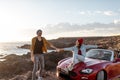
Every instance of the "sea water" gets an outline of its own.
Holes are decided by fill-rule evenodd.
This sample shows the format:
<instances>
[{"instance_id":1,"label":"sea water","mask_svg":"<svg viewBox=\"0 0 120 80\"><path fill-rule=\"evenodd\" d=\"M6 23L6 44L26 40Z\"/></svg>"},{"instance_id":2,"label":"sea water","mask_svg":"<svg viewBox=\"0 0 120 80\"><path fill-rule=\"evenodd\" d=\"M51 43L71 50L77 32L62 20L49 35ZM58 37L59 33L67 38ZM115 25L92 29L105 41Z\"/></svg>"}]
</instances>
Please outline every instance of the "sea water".
<instances>
[{"instance_id":1,"label":"sea water","mask_svg":"<svg viewBox=\"0 0 120 80\"><path fill-rule=\"evenodd\" d=\"M31 51L30 50L30 49L17 48L20 47L26 44L30 44L30 42L2 42L4 43L0 43L0 58L2 58L7 55L13 54L20 55L26 54ZM55 51L53 50L48 50L48 52Z\"/></svg>"},{"instance_id":2,"label":"sea water","mask_svg":"<svg viewBox=\"0 0 120 80\"><path fill-rule=\"evenodd\" d=\"M1 57L12 54L20 55L27 54L29 52L31 51L29 49L25 49L19 48L17 47L23 46L25 44L30 44L30 42L2 42L4 43L0 43L0 57Z\"/></svg>"}]
</instances>

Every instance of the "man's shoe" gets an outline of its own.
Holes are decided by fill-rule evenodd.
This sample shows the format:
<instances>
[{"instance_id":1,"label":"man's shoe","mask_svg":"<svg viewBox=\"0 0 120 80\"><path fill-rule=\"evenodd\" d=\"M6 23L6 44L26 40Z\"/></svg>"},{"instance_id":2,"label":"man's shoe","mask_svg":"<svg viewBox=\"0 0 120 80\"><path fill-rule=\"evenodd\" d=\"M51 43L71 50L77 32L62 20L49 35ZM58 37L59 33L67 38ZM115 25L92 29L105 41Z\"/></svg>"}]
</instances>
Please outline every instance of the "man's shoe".
<instances>
[{"instance_id":1,"label":"man's shoe","mask_svg":"<svg viewBox=\"0 0 120 80\"><path fill-rule=\"evenodd\" d=\"M39 76L39 71L37 71L36 74L36 76Z\"/></svg>"}]
</instances>

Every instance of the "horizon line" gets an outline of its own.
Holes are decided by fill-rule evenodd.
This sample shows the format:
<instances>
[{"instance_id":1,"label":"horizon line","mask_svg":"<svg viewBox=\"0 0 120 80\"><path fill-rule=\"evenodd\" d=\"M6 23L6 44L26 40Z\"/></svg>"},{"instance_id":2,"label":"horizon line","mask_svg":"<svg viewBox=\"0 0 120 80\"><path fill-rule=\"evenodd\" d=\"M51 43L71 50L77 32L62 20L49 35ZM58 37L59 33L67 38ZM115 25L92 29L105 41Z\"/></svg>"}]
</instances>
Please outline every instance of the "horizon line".
<instances>
[{"instance_id":1,"label":"horizon line","mask_svg":"<svg viewBox=\"0 0 120 80\"><path fill-rule=\"evenodd\" d=\"M120 34L115 34L117 35L113 35L101 36L82 36L70 37L60 37L51 39L47 39L47 40L51 40L63 38L79 38L80 37L85 38L89 37L87 38L92 37L113 37L120 36ZM19 40L17 40L15 41L0 41L0 43L13 43L17 42L15 43L22 42L20 43L25 42L32 42L28 40L23 40L25 41L21 40L18 41Z\"/></svg>"}]
</instances>

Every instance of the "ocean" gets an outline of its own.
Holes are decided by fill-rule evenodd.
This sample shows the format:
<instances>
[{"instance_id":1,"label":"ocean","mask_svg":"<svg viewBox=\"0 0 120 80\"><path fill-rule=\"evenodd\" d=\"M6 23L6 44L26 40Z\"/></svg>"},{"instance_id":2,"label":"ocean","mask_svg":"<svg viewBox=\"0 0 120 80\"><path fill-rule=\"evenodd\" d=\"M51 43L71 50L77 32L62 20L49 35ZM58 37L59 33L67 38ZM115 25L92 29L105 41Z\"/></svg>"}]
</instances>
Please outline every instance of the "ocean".
<instances>
[{"instance_id":1,"label":"ocean","mask_svg":"<svg viewBox=\"0 0 120 80\"><path fill-rule=\"evenodd\" d=\"M0 43L0 58L6 57L4 56L12 54L21 55L26 54L31 51L29 50L31 49L27 49L17 48L24 45L25 44L30 44L30 42L2 42L4 43ZM48 50L48 52L55 51L53 50ZM1 59L0 60L1 62Z\"/></svg>"},{"instance_id":2,"label":"ocean","mask_svg":"<svg viewBox=\"0 0 120 80\"><path fill-rule=\"evenodd\" d=\"M31 51L28 49L22 49L17 47L19 46L23 46L25 44L30 44L30 42L2 42L4 43L0 43L0 58L1 58L7 55L13 54L20 55L27 54L27 53Z\"/></svg>"}]
</instances>

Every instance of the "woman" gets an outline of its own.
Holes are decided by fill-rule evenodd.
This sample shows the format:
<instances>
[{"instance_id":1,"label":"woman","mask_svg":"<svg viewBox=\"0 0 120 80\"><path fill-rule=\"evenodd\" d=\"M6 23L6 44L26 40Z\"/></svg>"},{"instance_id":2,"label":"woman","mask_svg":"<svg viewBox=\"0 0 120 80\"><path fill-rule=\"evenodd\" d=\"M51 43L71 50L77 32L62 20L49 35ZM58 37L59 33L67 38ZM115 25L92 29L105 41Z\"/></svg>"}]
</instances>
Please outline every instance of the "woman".
<instances>
[{"instance_id":1,"label":"woman","mask_svg":"<svg viewBox=\"0 0 120 80\"><path fill-rule=\"evenodd\" d=\"M90 48L97 48L97 45L87 45L83 44L83 39L81 38L76 41L76 45L70 48L59 49L61 50L60 51L66 50L74 52L73 53L72 63L69 65L68 70L71 71L72 70L74 65L80 62L84 62L86 53L86 50Z\"/></svg>"}]
</instances>

